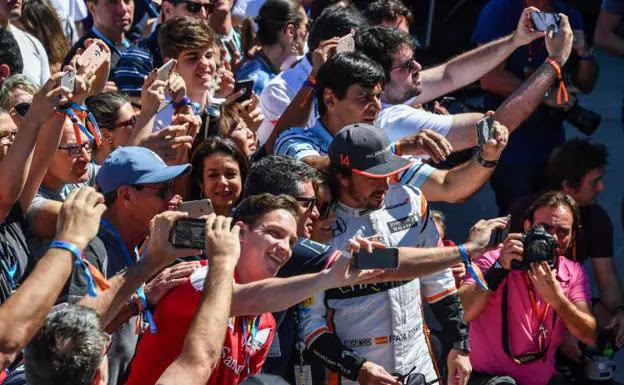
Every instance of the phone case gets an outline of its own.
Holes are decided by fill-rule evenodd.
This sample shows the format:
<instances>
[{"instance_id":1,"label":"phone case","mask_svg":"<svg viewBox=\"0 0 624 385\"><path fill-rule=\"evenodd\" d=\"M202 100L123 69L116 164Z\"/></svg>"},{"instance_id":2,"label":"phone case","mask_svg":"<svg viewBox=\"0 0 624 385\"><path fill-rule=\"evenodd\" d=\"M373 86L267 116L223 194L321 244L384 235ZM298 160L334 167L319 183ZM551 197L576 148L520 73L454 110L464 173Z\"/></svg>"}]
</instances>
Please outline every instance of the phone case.
<instances>
[{"instance_id":1,"label":"phone case","mask_svg":"<svg viewBox=\"0 0 624 385\"><path fill-rule=\"evenodd\" d=\"M239 103L249 99L253 90L254 83L253 79L243 79L245 80L236 81L235 86L233 93L235 93L242 89L246 90L242 93L244 94L237 98L235 102Z\"/></svg>"},{"instance_id":2,"label":"phone case","mask_svg":"<svg viewBox=\"0 0 624 385\"><path fill-rule=\"evenodd\" d=\"M355 269L396 269L399 267L398 248L381 248L379 249L374 249L372 253L365 252L354 253L353 258L354 258L353 262Z\"/></svg>"},{"instance_id":3,"label":"phone case","mask_svg":"<svg viewBox=\"0 0 624 385\"><path fill-rule=\"evenodd\" d=\"M491 117L485 117L477 122L477 143L479 147L483 146L489 141L492 127L493 121Z\"/></svg>"},{"instance_id":4,"label":"phone case","mask_svg":"<svg viewBox=\"0 0 624 385\"><path fill-rule=\"evenodd\" d=\"M84 68L85 72L89 72L94 73L102 65L105 60L106 56L97 43L92 43L83 53L77 60L77 64L80 68Z\"/></svg>"},{"instance_id":5,"label":"phone case","mask_svg":"<svg viewBox=\"0 0 624 385\"><path fill-rule=\"evenodd\" d=\"M74 92L75 88L75 73L73 72L69 72L67 73L61 77L60 82L60 86L68 89L72 92Z\"/></svg>"},{"instance_id":6,"label":"phone case","mask_svg":"<svg viewBox=\"0 0 624 385\"><path fill-rule=\"evenodd\" d=\"M203 199L205 200L200 200L185 202L178 207L178 211L187 212L190 218L198 218L205 215L208 215L214 212L210 199Z\"/></svg>"},{"instance_id":7,"label":"phone case","mask_svg":"<svg viewBox=\"0 0 624 385\"><path fill-rule=\"evenodd\" d=\"M355 50L355 43L354 39L353 34L349 33L349 34L344 36L338 40L336 47L336 53L345 52L354 52Z\"/></svg>"}]
</instances>

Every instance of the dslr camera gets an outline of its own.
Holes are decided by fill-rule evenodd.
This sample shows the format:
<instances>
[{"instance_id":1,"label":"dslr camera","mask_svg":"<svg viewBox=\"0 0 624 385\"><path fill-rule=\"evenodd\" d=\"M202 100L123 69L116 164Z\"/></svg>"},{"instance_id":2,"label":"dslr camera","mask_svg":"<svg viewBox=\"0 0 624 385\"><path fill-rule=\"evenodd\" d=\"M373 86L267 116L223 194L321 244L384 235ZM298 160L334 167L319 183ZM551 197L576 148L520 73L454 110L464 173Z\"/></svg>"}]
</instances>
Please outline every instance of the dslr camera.
<instances>
[{"instance_id":1,"label":"dslr camera","mask_svg":"<svg viewBox=\"0 0 624 385\"><path fill-rule=\"evenodd\" d=\"M530 270L530 265L536 262L547 261L550 267L554 267L557 256L557 240L545 230L543 226L539 225L529 230L524 236L523 243L524 254L523 252L523 261L512 260L512 269L517 270L526 271Z\"/></svg>"},{"instance_id":2,"label":"dslr camera","mask_svg":"<svg viewBox=\"0 0 624 385\"><path fill-rule=\"evenodd\" d=\"M602 117L598 114L588 109L584 108L579 105L578 101L565 113L565 120L569 123L576 127L579 131L588 136L592 135L597 129L601 123Z\"/></svg>"}]
</instances>

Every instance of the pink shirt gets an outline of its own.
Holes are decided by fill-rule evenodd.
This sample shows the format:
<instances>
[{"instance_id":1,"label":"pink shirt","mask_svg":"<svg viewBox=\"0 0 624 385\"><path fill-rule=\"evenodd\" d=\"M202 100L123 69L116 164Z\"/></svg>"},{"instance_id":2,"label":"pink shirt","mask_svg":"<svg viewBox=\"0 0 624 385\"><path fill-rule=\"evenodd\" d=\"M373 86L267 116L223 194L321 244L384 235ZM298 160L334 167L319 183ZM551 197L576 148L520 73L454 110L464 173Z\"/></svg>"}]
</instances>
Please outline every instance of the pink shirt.
<instances>
[{"instance_id":1,"label":"pink shirt","mask_svg":"<svg viewBox=\"0 0 624 385\"><path fill-rule=\"evenodd\" d=\"M504 287L508 284L508 317L509 343L512 354L516 356L538 351L538 337L539 321L533 310L532 304L522 271L511 271L495 292L491 294L485 307L477 318L470 323L469 333L471 344L470 359L474 370L479 372L511 376L520 385L542 385L548 382L554 373L555 353L562 339L565 326L561 318L557 317L553 328L554 310L550 309L546 317L545 326L548 331L548 348L545 359L519 365L504 352L501 334L502 316L501 310ZM589 284L582 265L560 256L558 261L557 278L566 296L572 303L583 302L590 303ZM500 254L500 248L485 254L474 262L484 273L495 263ZM536 292L535 297L540 313L546 305ZM475 284L474 280L467 276L465 284Z\"/></svg>"}]
</instances>

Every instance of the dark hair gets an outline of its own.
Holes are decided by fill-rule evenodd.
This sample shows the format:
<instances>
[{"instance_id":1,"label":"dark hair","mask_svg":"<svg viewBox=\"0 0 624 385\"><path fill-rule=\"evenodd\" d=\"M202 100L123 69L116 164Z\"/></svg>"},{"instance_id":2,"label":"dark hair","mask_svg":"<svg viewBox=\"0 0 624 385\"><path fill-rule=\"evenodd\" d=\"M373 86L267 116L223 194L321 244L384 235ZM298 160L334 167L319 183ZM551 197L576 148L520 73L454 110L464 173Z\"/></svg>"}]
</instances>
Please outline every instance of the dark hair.
<instances>
[{"instance_id":1,"label":"dark hair","mask_svg":"<svg viewBox=\"0 0 624 385\"><path fill-rule=\"evenodd\" d=\"M404 3L398 0L378 0L368 4L364 12L364 16L368 19L371 25L379 25L385 21L393 21L400 17L405 17L409 27L411 27L413 20L412 12L406 7Z\"/></svg>"},{"instance_id":2,"label":"dark hair","mask_svg":"<svg viewBox=\"0 0 624 385\"><path fill-rule=\"evenodd\" d=\"M292 197L284 194L276 195L267 193L263 194L250 196L243 199L233 212L233 222L241 221L246 224L252 226L266 214L279 209L284 209L292 214L296 221L298 221L299 215L299 206L296 200Z\"/></svg>"},{"instance_id":3,"label":"dark hair","mask_svg":"<svg viewBox=\"0 0 624 385\"><path fill-rule=\"evenodd\" d=\"M163 56L172 59L177 59L183 51L194 49L206 49L215 46L216 42L215 34L212 30L203 20L193 17L184 16L171 19L162 24L159 30L158 37L158 42Z\"/></svg>"},{"instance_id":4,"label":"dark hair","mask_svg":"<svg viewBox=\"0 0 624 385\"><path fill-rule=\"evenodd\" d=\"M65 384L78 385L90 385L103 358L105 349L108 341L101 327L100 319L94 310L80 305L68 305L50 313L43 325L27 346L24 353L25 361L25 368L27 383L31 385Z\"/></svg>"},{"instance_id":5,"label":"dark hair","mask_svg":"<svg viewBox=\"0 0 624 385\"><path fill-rule=\"evenodd\" d=\"M332 56L326 63L321 66L317 75L317 79L315 90L318 103L318 112L321 117L326 113L326 106L323 100L323 95L326 88L330 89L338 99L345 99L349 86L357 84L365 88L373 89L378 84L383 87L385 80L383 71L380 65L373 61L363 54L358 52L343 52Z\"/></svg>"},{"instance_id":6,"label":"dark hair","mask_svg":"<svg viewBox=\"0 0 624 385\"><path fill-rule=\"evenodd\" d=\"M531 205L527 211L526 217L532 224L534 221L534 215L537 210L542 207L556 208L562 205L569 207L570 210L573 216L573 231L577 232L581 226L579 209L573 198L566 194L560 191L548 191L537 198Z\"/></svg>"},{"instance_id":7,"label":"dark hair","mask_svg":"<svg viewBox=\"0 0 624 385\"><path fill-rule=\"evenodd\" d=\"M337 6L335 7L340 7L339 3L344 2L350 5L351 1L349 0L314 0L310 5L309 15L312 20L316 20L322 13L326 8L332 7Z\"/></svg>"},{"instance_id":8,"label":"dark hair","mask_svg":"<svg viewBox=\"0 0 624 385\"><path fill-rule=\"evenodd\" d=\"M116 92L104 92L88 97L85 102L85 103L89 111L93 114L99 127L104 128L110 131L114 130L119 115L119 111L122 106L127 103L130 103L130 98L124 94Z\"/></svg>"},{"instance_id":9,"label":"dark hair","mask_svg":"<svg viewBox=\"0 0 624 385\"><path fill-rule=\"evenodd\" d=\"M23 72L23 61L18 43L11 32L7 29L0 28L0 64L6 64L10 69L12 74L18 74Z\"/></svg>"},{"instance_id":10,"label":"dark hair","mask_svg":"<svg viewBox=\"0 0 624 385\"><path fill-rule=\"evenodd\" d=\"M392 66L393 56L401 46L405 46L415 50L415 41L411 35L398 29L380 26L373 26L361 30L356 36L355 40L357 49L382 66L387 79L390 79L390 73Z\"/></svg>"},{"instance_id":11,"label":"dark hair","mask_svg":"<svg viewBox=\"0 0 624 385\"><path fill-rule=\"evenodd\" d=\"M267 0L261 7L255 21L258 27L257 34L258 43L265 45L272 45L278 43L279 39L279 33L285 29L290 23L297 27L303 23L303 15L299 4L292 0Z\"/></svg>"},{"instance_id":12,"label":"dark hair","mask_svg":"<svg viewBox=\"0 0 624 385\"><path fill-rule=\"evenodd\" d=\"M201 199L202 194L201 183L203 183L204 165L204 160L209 156L218 153L222 153L231 156L237 163L239 167L243 186L244 186L249 173L249 161L247 157L239 148L235 143L230 140L216 136L212 136L200 144L195 150L191 158L192 169L191 174L191 184L190 195L192 199Z\"/></svg>"},{"instance_id":13,"label":"dark hair","mask_svg":"<svg viewBox=\"0 0 624 385\"><path fill-rule=\"evenodd\" d=\"M548 178L551 190L561 190L565 180L571 188L576 188L580 187L584 177L591 169L604 168L607 164L608 153L605 145L597 143L592 143L587 139L573 138L554 150L549 158L548 167Z\"/></svg>"},{"instance_id":14,"label":"dark hair","mask_svg":"<svg viewBox=\"0 0 624 385\"><path fill-rule=\"evenodd\" d=\"M245 184L244 196L248 196L269 193L274 195L285 194L292 196L297 196L301 194L301 184L310 181L314 183L319 179L319 175L317 171L305 163L290 157L275 155L265 157L253 164L251 168Z\"/></svg>"},{"instance_id":15,"label":"dark hair","mask_svg":"<svg viewBox=\"0 0 624 385\"><path fill-rule=\"evenodd\" d=\"M367 22L357 10L336 6L332 6L324 10L318 18L313 21L308 37L308 42L309 52L316 50L321 42L336 37L341 37L349 33L353 29L357 31L361 28L366 26Z\"/></svg>"},{"instance_id":16,"label":"dark hair","mask_svg":"<svg viewBox=\"0 0 624 385\"><path fill-rule=\"evenodd\" d=\"M25 30L33 35L40 40L47 53L50 63L62 63L70 49L70 45L65 35L58 16L54 8L49 4L47 0L29 0L24 3L20 20L23 25Z\"/></svg>"}]
</instances>

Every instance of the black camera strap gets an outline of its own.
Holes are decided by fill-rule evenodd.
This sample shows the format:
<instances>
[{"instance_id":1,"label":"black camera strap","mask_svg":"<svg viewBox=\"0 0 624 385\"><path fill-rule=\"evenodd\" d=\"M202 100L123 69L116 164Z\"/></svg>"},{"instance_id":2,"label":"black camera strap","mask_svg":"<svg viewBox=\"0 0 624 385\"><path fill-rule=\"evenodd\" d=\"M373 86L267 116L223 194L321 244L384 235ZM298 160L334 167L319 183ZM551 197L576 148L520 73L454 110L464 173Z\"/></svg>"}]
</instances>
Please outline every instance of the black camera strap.
<instances>
[{"instance_id":1,"label":"black camera strap","mask_svg":"<svg viewBox=\"0 0 624 385\"><path fill-rule=\"evenodd\" d=\"M546 318L551 308L548 304L544 309L543 313L540 313L537 304L534 293L529 281L527 274L523 274L527 289L532 303L533 311L537 316L539 321L538 348L537 352L518 355L512 355L509 337L508 312L508 291L509 281L505 282L504 285L501 308L502 314L501 337L504 351L508 356L518 364L524 364L540 360L545 360L549 345L548 334L548 330L545 325ZM557 315L554 312L551 331L554 329Z\"/></svg>"}]
</instances>

